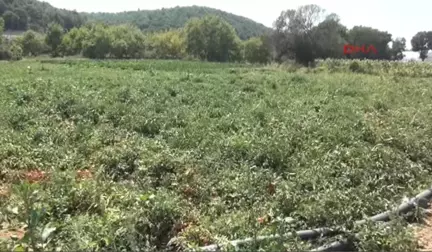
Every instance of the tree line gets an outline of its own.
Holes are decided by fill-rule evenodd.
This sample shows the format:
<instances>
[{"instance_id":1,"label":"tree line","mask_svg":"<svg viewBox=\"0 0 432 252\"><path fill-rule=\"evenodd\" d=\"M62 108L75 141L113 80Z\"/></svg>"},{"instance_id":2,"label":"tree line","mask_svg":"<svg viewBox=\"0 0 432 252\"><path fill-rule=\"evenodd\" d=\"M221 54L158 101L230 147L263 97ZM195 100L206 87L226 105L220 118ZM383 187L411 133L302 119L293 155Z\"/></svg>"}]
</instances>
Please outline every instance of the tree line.
<instances>
[{"instance_id":1,"label":"tree line","mask_svg":"<svg viewBox=\"0 0 432 252\"><path fill-rule=\"evenodd\" d=\"M221 17L234 27L240 39L244 40L264 34L271 29L249 19L219 10L211 8L198 6L190 6L186 7L163 8L158 10L145 10L131 11L116 13L81 13L90 22L100 22L115 25L128 23L136 26L144 32L154 32L162 30L182 28L189 20L189 19L194 17L201 18L207 15L215 15Z\"/></svg>"},{"instance_id":2,"label":"tree line","mask_svg":"<svg viewBox=\"0 0 432 252\"><path fill-rule=\"evenodd\" d=\"M264 46L263 39L254 38L244 41L240 40L233 27L227 22L221 18L210 15L200 19L196 18L190 20L183 29L173 29L161 32L144 33L137 27L129 24L119 25L108 25L100 23L91 23L78 27L73 28L67 31L60 25L56 23L52 23L44 34L31 30L26 31L23 35L16 39L3 41L0 46L0 59L15 59L49 53L53 57L79 55L93 59L104 59L108 58L123 59L157 58L162 59L175 59L192 58L209 61L216 61L223 62L248 60L246 61L265 63L271 60L269 46Z\"/></svg>"},{"instance_id":3,"label":"tree line","mask_svg":"<svg viewBox=\"0 0 432 252\"><path fill-rule=\"evenodd\" d=\"M282 62L288 60L293 60L300 64L307 65L313 64L316 59L337 58L395 60L403 59L403 52L406 47L406 40L402 38L392 39L392 34L369 27L359 26L348 29L340 23L339 17L335 14L325 15L323 9L316 5L304 5L295 10L283 11L274 23L274 28L271 32L242 41L233 27L227 21L220 17L212 15L190 19L182 28L156 32L142 32L138 27L129 24L113 25L98 23L90 23L68 29L58 23L51 23L44 34L29 30L17 40L3 42L0 47L0 58L18 59L24 56L32 56L46 53L50 53L53 57L75 55L81 55L88 58L97 59L113 58L118 59L158 58L163 59L176 59L193 58L205 61L267 63L271 61ZM419 32L411 41L414 50L420 51L423 56L432 46L432 32ZM345 55L343 49L345 44L362 45L374 45L376 53L371 52L367 53L361 52ZM5 22L0 20L0 24L4 26ZM391 41L393 46L388 46Z\"/></svg>"}]
</instances>

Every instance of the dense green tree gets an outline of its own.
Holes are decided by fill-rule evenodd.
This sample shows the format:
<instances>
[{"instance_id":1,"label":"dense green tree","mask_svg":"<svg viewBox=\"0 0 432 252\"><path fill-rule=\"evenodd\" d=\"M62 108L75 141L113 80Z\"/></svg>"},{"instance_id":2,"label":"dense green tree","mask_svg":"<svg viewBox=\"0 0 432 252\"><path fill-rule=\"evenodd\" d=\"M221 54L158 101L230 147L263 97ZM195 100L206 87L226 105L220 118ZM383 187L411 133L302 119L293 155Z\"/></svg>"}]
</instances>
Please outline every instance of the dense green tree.
<instances>
[{"instance_id":1,"label":"dense green tree","mask_svg":"<svg viewBox=\"0 0 432 252\"><path fill-rule=\"evenodd\" d=\"M236 37L233 44L231 49L229 53L229 59L227 59L231 62L240 62L244 60L243 56L244 52L244 48L243 43L240 38Z\"/></svg>"},{"instance_id":2,"label":"dense green tree","mask_svg":"<svg viewBox=\"0 0 432 252\"><path fill-rule=\"evenodd\" d=\"M178 59L182 58L186 56L186 48L184 34L179 30L172 30L165 32L159 32L151 34L148 39L149 43L150 50L153 50L154 56L158 58L169 59Z\"/></svg>"},{"instance_id":3,"label":"dense green tree","mask_svg":"<svg viewBox=\"0 0 432 252\"><path fill-rule=\"evenodd\" d=\"M19 16L13 12L9 10L8 10L3 14L3 18L5 22L5 26L6 30L10 30L8 29L14 30L18 30L19 28Z\"/></svg>"},{"instance_id":4,"label":"dense green tree","mask_svg":"<svg viewBox=\"0 0 432 252\"><path fill-rule=\"evenodd\" d=\"M376 29L370 27L358 26L354 26L348 33L348 42L353 45L362 47L364 44L366 48L372 45L376 48L377 52L376 54L371 51L370 53L359 52L351 55L351 58L364 59L391 59L391 51L388 45L392 40L392 35L386 32L380 31Z\"/></svg>"},{"instance_id":5,"label":"dense green tree","mask_svg":"<svg viewBox=\"0 0 432 252\"><path fill-rule=\"evenodd\" d=\"M324 59L329 58L344 58L343 49L345 43L346 45L347 33L347 28L341 24L339 17L335 14L330 14L320 23L313 29L312 35L315 41L315 48L317 53L316 57Z\"/></svg>"},{"instance_id":6,"label":"dense green tree","mask_svg":"<svg viewBox=\"0 0 432 252\"><path fill-rule=\"evenodd\" d=\"M214 16L207 16L201 19L194 19L187 23L185 28L186 40L186 51L193 56L200 58L204 60L225 62L230 60L236 53L233 51L239 50L237 42L238 38L232 26L221 18Z\"/></svg>"},{"instance_id":7,"label":"dense green tree","mask_svg":"<svg viewBox=\"0 0 432 252\"><path fill-rule=\"evenodd\" d=\"M185 29L186 39L186 49L189 54L201 59L205 59L206 58L206 54L205 49L207 45L206 46L206 41L204 31L201 27L201 20L197 18L194 18L189 21L186 25Z\"/></svg>"},{"instance_id":8,"label":"dense green tree","mask_svg":"<svg viewBox=\"0 0 432 252\"><path fill-rule=\"evenodd\" d=\"M392 60L400 60L404 58L404 54L403 53L406 49L406 42L405 38L396 38L393 42L391 50L391 56Z\"/></svg>"},{"instance_id":9,"label":"dense green tree","mask_svg":"<svg viewBox=\"0 0 432 252\"><path fill-rule=\"evenodd\" d=\"M427 32L425 31L421 31L423 32L419 32L412 38L411 42L412 48L413 51L420 52L420 58L423 62L427 57L428 53L428 51L432 49L432 31Z\"/></svg>"},{"instance_id":10,"label":"dense green tree","mask_svg":"<svg viewBox=\"0 0 432 252\"><path fill-rule=\"evenodd\" d=\"M255 37L257 38L252 38L244 42L244 60L245 60L251 63L268 63L271 59L271 53L269 44L267 44L267 42L264 37Z\"/></svg>"},{"instance_id":11,"label":"dense green tree","mask_svg":"<svg viewBox=\"0 0 432 252\"><path fill-rule=\"evenodd\" d=\"M112 35L110 31L106 25L100 24L96 24L88 28L83 28L90 30L85 34L87 35L83 41L82 46L82 52L85 57L92 58L103 59L109 56L110 51L111 53L112 39Z\"/></svg>"},{"instance_id":12,"label":"dense green tree","mask_svg":"<svg viewBox=\"0 0 432 252\"><path fill-rule=\"evenodd\" d=\"M112 34L111 50L111 54L116 58L140 58L143 54L145 47L145 38L142 32L137 27L130 25L121 25L109 27L109 31L110 29Z\"/></svg>"},{"instance_id":13,"label":"dense green tree","mask_svg":"<svg viewBox=\"0 0 432 252\"><path fill-rule=\"evenodd\" d=\"M315 60L319 52L315 35L316 31L315 27L318 23L324 11L323 9L316 5L307 5L299 7L297 10L292 10L283 11L274 23L275 29L273 37L273 43L275 44L276 54L276 59L280 62L284 57L285 59L294 58L299 64L307 65Z\"/></svg>"},{"instance_id":14,"label":"dense green tree","mask_svg":"<svg viewBox=\"0 0 432 252\"><path fill-rule=\"evenodd\" d=\"M21 47L23 56L36 56L42 53L43 49L43 43L44 43L42 35L35 32L31 30L29 30L24 33L21 37L16 40L18 44Z\"/></svg>"},{"instance_id":15,"label":"dense green tree","mask_svg":"<svg viewBox=\"0 0 432 252\"><path fill-rule=\"evenodd\" d=\"M47 46L48 44L51 48L52 56L58 56L59 52L59 46L61 45L64 34L64 31L62 26L58 24L54 23L49 26L46 36L46 39L45 39Z\"/></svg>"},{"instance_id":16,"label":"dense green tree","mask_svg":"<svg viewBox=\"0 0 432 252\"><path fill-rule=\"evenodd\" d=\"M63 37L60 47L61 52L65 55L75 55L80 54L83 48L83 42L86 38L88 36L89 30L86 26L81 28L74 28L72 29L67 33Z\"/></svg>"}]
</instances>

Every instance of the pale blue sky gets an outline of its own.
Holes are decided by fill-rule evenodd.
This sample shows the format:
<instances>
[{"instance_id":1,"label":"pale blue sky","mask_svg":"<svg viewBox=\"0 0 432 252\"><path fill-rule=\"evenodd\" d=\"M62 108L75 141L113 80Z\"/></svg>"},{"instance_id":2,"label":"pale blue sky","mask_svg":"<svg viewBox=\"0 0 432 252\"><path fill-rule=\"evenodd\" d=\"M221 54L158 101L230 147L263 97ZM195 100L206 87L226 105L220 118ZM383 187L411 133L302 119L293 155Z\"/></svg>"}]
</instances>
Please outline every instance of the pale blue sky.
<instances>
[{"instance_id":1,"label":"pale blue sky","mask_svg":"<svg viewBox=\"0 0 432 252\"><path fill-rule=\"evenodd\" d=\"M198 5L212 7L239 15L247 17L270 27L282 10L296 8L301 5L310 4L318 4L329 13L333 12L339 15L343 24L350 28L355 25L361 25L370 26L382 30L390 32L394 37L405 37L407 40L407 45L410 49L410 41L413 35L419 31L428 30L432 30L432 23L430 19L432 16L432 0L412 0L408 1L394 0L313 0L309 1L295 0L221 0L164 0L150 1L128 0L72 0L45 0L56 7L70 9L74 9L78 11L95 12L101 11L106 12L118 12L128 10L169 8L167 7Z\"/></svg>"}]
</instances>

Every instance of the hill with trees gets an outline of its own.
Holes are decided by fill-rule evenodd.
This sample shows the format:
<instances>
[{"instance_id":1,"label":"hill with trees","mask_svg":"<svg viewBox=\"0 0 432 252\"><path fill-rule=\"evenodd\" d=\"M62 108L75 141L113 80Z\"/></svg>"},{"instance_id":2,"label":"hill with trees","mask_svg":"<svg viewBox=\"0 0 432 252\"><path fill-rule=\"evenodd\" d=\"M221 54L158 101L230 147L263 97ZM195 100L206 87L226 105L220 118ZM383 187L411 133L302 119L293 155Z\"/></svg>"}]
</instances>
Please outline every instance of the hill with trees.
<instances>
[{"instance_id":1,"label":"hill with trees","mask_svg":"<svg viewBox=\"0 0 432 252\"><path fill-rule=\"evenodd\" d=\"M145 32L157 31L183 27L190 18L200 18L209 15L215 15L224 19L232 26L233 26L239 37L243 40L262 35L272 30L271 29L250 19L212 8L196 6L191 6L189 7L183 7L165 8L158 10L145 10L131 11L116 13L82 13L89 21L102 22L108 24L123 24L127 23L135 25Z\"/></svg>"},{"instance_id":2,"label":"hill with trees","mask_svg":"<svg viewBox=\"0 0 432 252\"><path fill-rule=\"evenodd\" d=\"M58 23L67 30L68 30L74 27L80 26L86 22L85 17L77 12L63 9L58 9L47 3L34 0L0 0L0 15L4 20L5 30L19 30L23 31L29 29L42 32L46 30L50 23Z\"/></svg>"}]
</instances>

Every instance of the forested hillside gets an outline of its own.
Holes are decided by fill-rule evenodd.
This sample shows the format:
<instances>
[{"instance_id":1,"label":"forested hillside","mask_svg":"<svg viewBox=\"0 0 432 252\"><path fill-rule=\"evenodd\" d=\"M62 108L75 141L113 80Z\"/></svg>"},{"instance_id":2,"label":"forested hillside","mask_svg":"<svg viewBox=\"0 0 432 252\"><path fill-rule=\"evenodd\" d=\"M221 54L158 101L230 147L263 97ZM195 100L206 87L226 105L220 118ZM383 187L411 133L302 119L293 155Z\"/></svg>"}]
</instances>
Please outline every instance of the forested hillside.
<instances>
[{"instance_id":1,"label":"forested hillside","mask_svg":"<svg viewBox=\"0 0 432 252\"><path fill-rule=\"evenodd\" d=\"M52 22L58 23L68 30L73 27L79 26L85 22L85 17L79 14L78 12L55 8L51 5L47 3L34 0L0 0L0 17L3 17L5 24L5 30L24 30L31 29L37 31L44 31L48 26Z\"/></svg>"},{"instance_id":2,"label":"forested hillside","mask_svg":"<svg viewBox=\"0 0 432 252\"><path fill-rule=\"evenodd\" d=\"M247 39L252 37L259 36L270 30L269 28L252 20L216 9L206 7L194 6L189 7L183 7L167 8L159 10L147 10L131 11L119 13L83 13L90 21L101 21L110 24L116 24L131 23L137 25L142 31L152 31L163 30L171 28L178 28L183 27L188 20L194 17L202 17L208 15L216 15L224 19L233 26L241 39Z\"/></svg>"}]
</instances>

